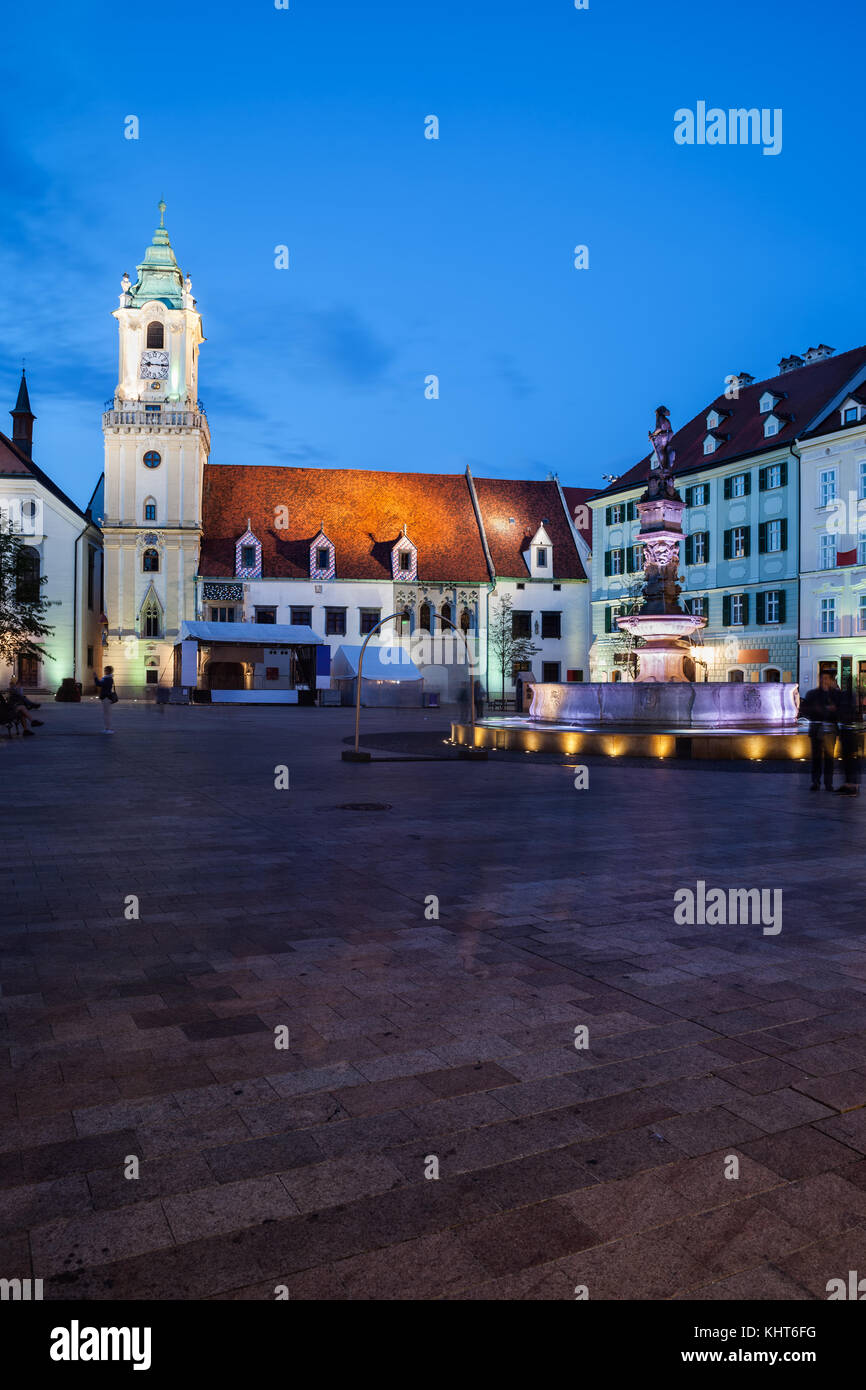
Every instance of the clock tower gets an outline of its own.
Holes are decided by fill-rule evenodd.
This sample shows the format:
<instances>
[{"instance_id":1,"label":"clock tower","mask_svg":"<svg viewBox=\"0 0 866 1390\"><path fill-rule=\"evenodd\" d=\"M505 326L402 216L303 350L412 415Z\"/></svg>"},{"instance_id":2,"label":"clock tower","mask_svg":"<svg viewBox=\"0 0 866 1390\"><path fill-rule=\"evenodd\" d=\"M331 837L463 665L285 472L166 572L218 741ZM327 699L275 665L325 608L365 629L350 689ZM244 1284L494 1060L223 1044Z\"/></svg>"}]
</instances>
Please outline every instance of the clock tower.
<instances>
[{"instance_id":1,"label":"clock tower","mask_svg":"<svg viewBox=\"0 0 866 1390\"><path fill-rule=\"evenodd\" d=\"M122 696L142 695L147 685L173 682L173 653L182 620L195 617L195 583L200 545L203 471L209 452L209 428L198 394L198 352L204 336L189 277L183 278L164 225L165 203L159 203L160 223L138 269L134 285L124 272L118 308L113 311L119 330L119 362L117 388L103 415L105 490L104 517L106 645L102 662L114 665L115 682Z\"/></svg>"}]
</instances>

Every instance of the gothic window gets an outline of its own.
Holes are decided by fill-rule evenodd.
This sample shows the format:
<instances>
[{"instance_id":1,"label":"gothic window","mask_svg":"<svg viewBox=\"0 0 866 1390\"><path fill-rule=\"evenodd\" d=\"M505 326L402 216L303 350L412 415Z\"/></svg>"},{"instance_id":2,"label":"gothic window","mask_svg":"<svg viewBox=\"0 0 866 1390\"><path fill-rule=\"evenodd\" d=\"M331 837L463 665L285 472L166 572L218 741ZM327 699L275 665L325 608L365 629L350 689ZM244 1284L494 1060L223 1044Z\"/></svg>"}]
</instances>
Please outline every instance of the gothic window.
<instances>
[{"instance_id":1,"label":"gothic window","mask_svg":"<svg viewBox=\"0 0 866 1390\"><path fill-rule=\"evenodd\" d=\"M36 602L40 595L40 558L39 553L34 547L23 547L20 553L16 583L16 597L19 602Z\"/></svg>"},{"instance_id":2,"label":"gothic window","mask_svg":"<svg viewBox=\"0 0 866 1390\"><path fill-rule=\"evenodd\" d=\"M155 500L152 498L146 498L144 505L144 520L154 522L157 520L157 509Z\"/></svg>"},{"instance_id":3,"label":"gothic window","mask_svg":"<svg viewBox=\"0 0 866 1390\"><path fill-rule=\"evenodd\" d=\"M143 572L159 572L159 557L157 549L148 548L143 553Z\"/></svg>"},{"instance_id":4,"label":"gothic window","mask_svg":"<svg viewBox=\"0 0 866 1390\"><path fill-rule=\"evenodd\" d=\"M144 454L143 462L147 468L155 468L159 466L161 462L161 457L159 453L155 451L149 451Z\"/></svg>"},{"instance_id":5,"label":"gothic window","mask_svg":"<svg viewBox=\"0 0 866 1390\"><path fill-rule=\"evenodd\" d=\"M161 635L160 630L160 610L156 601L152 598L142 610L141 629L142 635L147 638L157 638Z\"/></svg>"},{"instance_id":6,"label":"gothic window","mask_svg":"<svg viewBox=\"0 0 866 1390\"><path fill-rule=\"evenodd\" d=\"M153 321L148 324L146 338L146 347L149 349L164 349L164 328L162 323L158 321Z\"/></svg>"},{"instance_id":7,"label":"gothic window","mask_svg":"<svg viewBox=\"0 0 866 1390\"><path fill-rule=\"evenodd\" d=\"M419 627L422 631L431 632L431 609L429 604L425 602L421 604L419 612Z\"/></svg>"},{"instance_id":8,"label":"gothic window","mask_svg":"<svg viewBox=\"0 0 866 1390\"><path fill-rule=\"evenodd\" d=\"M440 612L442 618L446 624L453 621L451 604L448 602L444 602L441 606Z\"/></svg>"},{"instance_id":9,"label":"gothic window","mask_svg":"<svg viewBox=\"0 0 866 1390\"><path fill-rule=\"evenodd\" d=\"M460 617L460 628L464 633L470 631L471 621L471 617L468 607L463 607Z\"/></svg>"}]
</instances>

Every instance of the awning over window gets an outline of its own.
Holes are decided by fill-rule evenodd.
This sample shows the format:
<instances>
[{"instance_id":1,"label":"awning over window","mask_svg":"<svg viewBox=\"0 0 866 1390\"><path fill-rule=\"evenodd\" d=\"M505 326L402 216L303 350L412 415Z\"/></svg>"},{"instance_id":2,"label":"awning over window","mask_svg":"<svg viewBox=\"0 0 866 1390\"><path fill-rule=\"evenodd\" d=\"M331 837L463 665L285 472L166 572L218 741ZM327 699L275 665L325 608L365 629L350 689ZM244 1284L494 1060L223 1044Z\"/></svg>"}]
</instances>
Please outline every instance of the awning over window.
<instances>
[{"instance_id":1,"label":"awning over window","mask_svg":"<svg viewBox=\"0 0 866 1390\"><path fill-rule=\"evenodd\" d=\"M178 641L192 640L228 643L234 646L246 644L268 647L295 645L322 645L323 639L310 626L302 625L232 622L183 621Z\"/></svg>"},{"instance_id":2,"label":"awning over window","mask_svg":"<svg viewBox=\"0 0 866 1390\"><path fill-rule=\"evenodd\" d=\"M422 679L421 673L409 657L405 649L399 646L375 646L371 643L364 652L362 680L397 681L417 681ZM357 675L361 646L340 646L334 655L331 674L334 679L351 679Z\"/></svg>"}]
</instances>

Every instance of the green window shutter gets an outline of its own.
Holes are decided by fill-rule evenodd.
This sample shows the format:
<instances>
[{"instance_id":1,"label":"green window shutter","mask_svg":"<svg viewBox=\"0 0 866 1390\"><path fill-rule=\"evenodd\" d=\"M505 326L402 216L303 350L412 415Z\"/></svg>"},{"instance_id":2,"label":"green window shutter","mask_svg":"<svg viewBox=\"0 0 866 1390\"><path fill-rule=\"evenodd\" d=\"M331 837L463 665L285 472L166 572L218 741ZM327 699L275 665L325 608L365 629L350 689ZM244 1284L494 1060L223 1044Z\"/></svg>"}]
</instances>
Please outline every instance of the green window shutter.
<instances>
[{"instance_id":1,"label":"green window shutter","mask_svg":"<svg viewBox=\"0 0 866 1390\"><path fill-rule=\"evenodd\" d=\"M755 597L756 599L756 625L762 625L765 623L765 592L758 592Z\"/></svg>"},{"instance_id":2,"label":"green window shutter","mask_svg":"<svg viewBox=\"0 0 866 1390\"><path fill-rule=\"evenodd\" d=\"M693 562L693 551L694 549L693 538L690 534L685 537L685 564L690 566Z\"/></svg>"},{"instance_id":3,"label":"green window shutter","mask_svg":"<svg viewBox=\"0 0 866 1390\"><path fill-rule=\"evenodd\" d=\"M751 554L751 527L745 527L744 544L744 556L747 557Z\"/></svg>"},{"instance_id":4,"label":"green window shutter","mask_svg":"<svg viewBox=\"0 0 866 1390\"><path fill-rule=\"evenodd\" d=\"M605 511L605 515L606 525L610 526L612 523L612 506L607 506Z\"/></svg>"},{"instance_id":5,"label":"green window shutter","mask_svg":"<svg viewBox=\"0 0 866 1390\"><path fill-rule=\"evenodd\" d=\"M748 472L744 474L744 495L748 496L751 492L751 473Z\"/></svg>"},{"instance_id":6,"label":"green window shutter","mask_svg":"<svg viewBox=\"0 0 866 1390\"><path fill-rule=\"evenodd\" d=\"M627 506L627 520L634 520L636 517L636 505L634 499L628 501Z\"/></svg>"},{"instance_id":7,"label":"green window shutter","mask_svg":"<svg viewBox=\"0 0 866 1390\"><path fill-rule=\"evenodd\" d=\"M705 562L709 564L710 558L710 532L704 532L704 548Z\"/></svg>"},{"instance_id":8,"label":"green window shutter","mask_svg":"<svg viewBox=\"0 0 866 1390\"><path fill-rule=\"evenodd\" d=\"M787 549L787 526L788 528L787 518L782 518L780 530L781 532L781 549L783 550Z\"/></svg>"},{"instance_id":9,"label":"green window shutter","mask_svg":"<svg viewBox=\"0 0 866 1390\"><path fill-rule=\"evenodd\" d=\"M605 576L610 576L611 572L611 552L607 550L604 554L604 572Z\"/></svg>"},{"instance_id":10,"label":"green window shutter","mask_svg":"<svg viewBox=\"0 0 866 1390\"><path fill-rule=\"evenodd\" d=\"M780 465L780 481L782 486L786 486L788 478L788 460L783 460Z\"/></svg>"},{"instance_id":11,"label":"green window shutter","mask_svg":"<svg viewBox=\"0 0 866 1390\"><path fill-rule=\"evenodd\" d=\"M759 469L758 479L759 477L759 490L763 491L767 490L767 474L768 470L765 466Z\"/></svg>"},{"instance_id":12,"label":"green window shutter","mask_svg":"<svg viewBox=\"0 0 866 1390\"><path fill-rule=\"evenodd\" d=\"M743 595L743 625L747 626L749 622L749 615L750 595L747 593Z\"/></svg>"},{"instance_id":13,"label":"green window shutter","mask_svg":"<svg viewBox=\"0 0 866 1390\"><path fill-rule=\"evenodd\" d=\"M604 629L605 633L612 633L612 610L610 607L606 607L604 613Z\"/></svg>"},{"instance_id":14,"label":"green window shutter","mask_svg":"<svg viewBox=\"0 0 866 1390\"><path fill-rule=\"evenodd\" d=\"M732 531L729 529L724 532L724 559L732 559Z\"/></svg>"},{"instance_id":15,"label":"green window shutter","mask_svg":"<svg viewBox=\"0 0 866 1390\"><path fill-rule=\"evenodd\" d=\"M685 491L685 500L687 508L695 504L693 502L694 492L694 488L688 487Z\"/></svg>"},{"instance_id":16,"label":"green window shutter","mask_svg":"<svg viewBox=\"0 0 866 1390\"><path fill-rule=\"evenodd\" d=\"M767 522L763 522L759 524L759 554L765 554L767 551Z\"/></svg>"},{"instance_id":17,"label":"green window shutter","mask_svg":"<svg viewBox=\"0 0 866 1390\"><path fill-rule=\"evenodd\" d=\"M778 602L779 622L782 625L786 620L786 590L781 590L778 595L779 603Z\"/></svg>"},{"instance_id":18,"label":"green window shutter","mask_svg":"<svg viewBox=\"0 0 866 1390\"><path fill-rule=\"evenodd\" d=\"M732 478L727 476L724 480L724 499L730 499L732 495Z\"/></svg>"},{"instance_id":19,"label":"green window shutter","mask_svg":"<svg viewBox=\"0 0 866 1390\"><path fill-rule=\"evenodd\" d=\"M731 596L726 594L723 598L723 625L727 627L731 625Z\"/></svg>"}]
</instances>

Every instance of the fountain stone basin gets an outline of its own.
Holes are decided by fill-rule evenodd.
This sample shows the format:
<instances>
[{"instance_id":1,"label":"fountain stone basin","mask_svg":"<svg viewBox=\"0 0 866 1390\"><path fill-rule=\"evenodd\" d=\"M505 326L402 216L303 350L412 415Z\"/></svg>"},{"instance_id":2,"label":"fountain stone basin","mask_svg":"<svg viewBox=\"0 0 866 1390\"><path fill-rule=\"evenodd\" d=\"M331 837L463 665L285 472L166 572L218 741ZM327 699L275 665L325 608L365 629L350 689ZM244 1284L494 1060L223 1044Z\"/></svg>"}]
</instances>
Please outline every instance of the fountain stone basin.
<instances>
[{"instance_id":1,"label":"fountain stone basin","mask_svg":"<svg viewBox=\"0 0 866 1390\"><path fill-rule=\"evenodd\" d=\"M644 640L644 646L639 649L640 682L685 682L684 659L689 653L688 637L706 625L706 617L684 613L666 613L653 615L639 614L617 618L617 623L621 630L627 631Z\"/></svg>"},{"instance_id":2,"label":"fountain stone basin","mask_svg":"<svg viewBox=\"0 0 866 1390\"><path fill-rule=\"evenodd\" d=\"M568 684L560 683L541 683L533 685L529 717L536 721L598 726L602 724L694 728L753 727L795 725L798 717L799 692L797 683L717 682L689 682L681 679L673 681L648 681Z\"/></svg>"}]
</instances>

